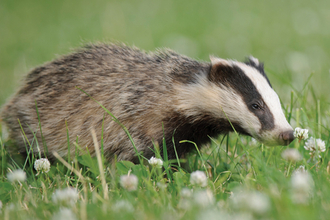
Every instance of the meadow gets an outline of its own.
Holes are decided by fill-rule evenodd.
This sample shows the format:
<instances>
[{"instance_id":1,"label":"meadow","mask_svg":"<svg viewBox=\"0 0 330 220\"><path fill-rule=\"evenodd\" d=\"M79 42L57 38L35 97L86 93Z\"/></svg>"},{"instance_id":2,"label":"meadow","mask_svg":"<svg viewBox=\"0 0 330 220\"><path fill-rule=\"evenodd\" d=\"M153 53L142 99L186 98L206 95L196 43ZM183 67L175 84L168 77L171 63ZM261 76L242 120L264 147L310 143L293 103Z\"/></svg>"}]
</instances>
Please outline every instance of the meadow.
<instances>
[{"instance_id":1,"label":"meadow","mask_svg":"<svg viewBox=\"0 0 330 220\"><path fill-rule=\"evenodd\" d=\"M199 60L209 60L209 54L241 61L251 54L265 63L265 69L273 87L281 99L284 112L292 127L308 129L308 138L299 137L288 146L267 147L251 138L232 133L212 139L210 144L180 160L171 161L164 157L142 159L140 165L125 161L106 161L101 154L95 158L86 152L73 158L61 158L50 164L43 160L44 156L37 153L26 158L13 158L3 146L7 145L0 128L0 219L180 219L291 219L329 219L330 213L329 109L330 77L329 71L330 43L330 2L325 0L315 1L300 0L278 1L220 1L210 0L200 1L102 0L15 1L3 0L0 5L0 107L14 93L26 73L33 68L90 42L123 42L146 50L167 47ZM102 153L103 143L95 139L95 147L99 146ZM74 145L76 149L85 150L83 146ZM167 147L161 144L156 149Z\"/></svg>"}]
</instances>

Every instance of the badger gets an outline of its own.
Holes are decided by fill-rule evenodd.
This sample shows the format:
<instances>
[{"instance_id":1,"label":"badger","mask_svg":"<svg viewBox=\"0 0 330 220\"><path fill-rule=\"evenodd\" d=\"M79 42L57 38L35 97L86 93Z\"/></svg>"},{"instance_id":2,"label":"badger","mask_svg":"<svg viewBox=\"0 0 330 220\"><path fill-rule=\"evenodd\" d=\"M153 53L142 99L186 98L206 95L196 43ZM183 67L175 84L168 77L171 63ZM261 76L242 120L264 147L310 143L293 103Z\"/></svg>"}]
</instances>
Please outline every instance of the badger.
<instances>
[{"instance_id":1,"label":"badger","mask_svg":"<svg viewBox=\"0 0 330 220\"><path fill-rule=\"evenodd\" d=\"M19 152L26 153L26 138L32 146L35 152L45 153L45 143L49 152L56 151L62 156L68 156L68 139L71 146L78 140L78 145L87 147L91 155L96 154L90 129L95 129L98 140L103 139L105 157L111 159L116 155L119 160L126 160L137 162L137 155L134 148L122 127L97 104L96 100L109 111L126 127L134 142L137 150L146 158L150 158L154 153L153 147L155 143L166 143L168 159L174 159L183 155L196 147L190 143L179 141L186 140L194 142L200 147L210 141L210 137L214 137L234 130L241 134L250 136L267 145L287 145L294 139L292 127L288 123L282 110L279 98L273 89L264 71L263 63L251 56L244 63L210 56L210 62L202 62L186 57L168 49L161 49L154 52L145 52L135 47L130 47L123 44L90 44L68 55L61 57L34 69L28 73L18 91L2 109L1 118L9 134L9 139L13 140ZM74 147L70 147L70 154L75 155ZM47 157L53 157L50 152ZM92 99L81 90L90 95Z\"/></svg>"}]
</instances>

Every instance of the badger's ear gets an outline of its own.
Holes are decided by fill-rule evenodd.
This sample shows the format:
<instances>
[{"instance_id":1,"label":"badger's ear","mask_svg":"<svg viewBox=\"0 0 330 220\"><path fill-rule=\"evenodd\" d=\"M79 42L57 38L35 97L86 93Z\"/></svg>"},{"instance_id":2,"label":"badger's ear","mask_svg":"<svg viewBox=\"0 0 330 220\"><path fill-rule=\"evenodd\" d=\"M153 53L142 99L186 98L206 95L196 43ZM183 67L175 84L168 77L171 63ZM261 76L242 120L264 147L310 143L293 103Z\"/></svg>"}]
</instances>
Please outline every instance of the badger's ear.
<instances>
[{"instance_id":1,"label":"badger's ear","mask_svg":"<svg viewBox=\"0 0 330 220\"><path fill-rule=\"evenodd\" d=\"M220 58L210 55L211 65L212 63L212 69L213 67L213 66L220 65L230 65L228 61L229 60L227 60Z\"/></svg>"},{"instance_id":2,"label":"badger's ear","mask_svg":"<svg viewBox=\"0 0 330 220\"><path fill-rule=\"evenodd\" d=\"M253 63L257 66L261 65L260 64L259 60L251 55L248 57L249 62L252 63Z\"/></svg>"},{"instance_id":3,"label":"badger's ear","mask_svg":"<svg viewBox=\"0 0 330 220\"><path fill-rule=\"evenodd\" d=\"M264 66L262 62L261 62L256 58L251 55L246 59L246 61L244 63L257 69L261 72L264 72Z\"/></svg>"},{"instance_id":4,"label":"badger's ear","mask_svg":"<svg viewBox=\"0 0 330 220\"><path fill-rule=\"evenodd\" d=\"M208 78L209 76L209 80L214 81L214 82L220 80L218 79L224 78L227 74L223 72L227 72L228 68L231 68L231 64L230 61L220 58L212 56L210 56L211 64L211 68Z\"/></svg>"}]
</instances>

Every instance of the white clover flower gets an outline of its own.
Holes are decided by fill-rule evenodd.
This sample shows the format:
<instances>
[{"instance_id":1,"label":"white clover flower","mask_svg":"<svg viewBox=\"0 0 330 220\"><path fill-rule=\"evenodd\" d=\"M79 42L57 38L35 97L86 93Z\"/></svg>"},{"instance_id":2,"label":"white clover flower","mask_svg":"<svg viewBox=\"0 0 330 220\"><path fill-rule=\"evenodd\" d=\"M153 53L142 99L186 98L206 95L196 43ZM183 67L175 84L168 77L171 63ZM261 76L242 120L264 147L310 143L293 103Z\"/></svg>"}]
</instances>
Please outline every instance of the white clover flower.
<instances>
[{"instance_id":1,"label":"white clover flower","mask_svg":"<svg viewBox=\"0 0 330 220\"><path fill-rule=\"evenodd\" d=\"M6 205L5 209L10 212L15 211L18 209L19 209L19 205L15 203L15 204L11 202L12 203L7 204L7 207Z\"/></svg>"},{"instance_id":2,"label":"white clover flower","mask_svg":"<svg viewBox=\"0 0 330 220\"><path fill-rule=\"evenodd\" d=\"M57 189L53 195L52 198L53 202L57 204L64 205L69 205L73 206L75 204L79 197L79 195L78 191L74 188L70 187L63 189Z\"/></svg>"},{"instance_id":3,"label":"white clover flower","mask_svg":"<svg viewBox=\"0 0 330 220\"><path fill-rule=\"evenodd\" d=\"M196 219L199 220L253 220L255 219L252 214L247 212L231 213L231 214L220 209L221 210L213 209L207 209L203 210L198 214Z\"/></svg>"},{"instance_id":4,"label":"white clover flower","mask_svg":"<svg viewBox=\"0 0 330 220\"><path fill-rule=\"evenodd\" d=\"M10 182L15 182L17 181L22 182L26 180L26 174L23 170L19 169L13 171L12 172L7 174L7 177Z\"/></svg>"},{"instance_id":5,"label":"white clover flower","mask_svg":"<svg viewBox=\"0 0 330 220\"><path fill-rule=\"evenodd\" d=\"M233 213L229 219L234 220L254 220L257 218L254 218L252 214L248 212L242 212L240 213Z\"/></svg>"},{"instance_id":6,"label":"white clover flower","mask_svg":"<svg viewBox=\"0 0 330 220\"><path fill-rule=\"evenodd\" d=\"M253 219L243 218L237 218L222 210L221 211L216 209L204 209L206 210L202 210L199 214L198 212L196 220L251 220ZM239 217L241 217L240 215Z\"/></svg>"},{"instance_id":7,"label":"white clover flower","mask_svg":"<svg viewBox=\"0 0 330 220\"><path fill-rule=\"evenodd\" d=\"M302 156L297 149L293 148L289 148L285 150L284 150L281 155L283 159L288 160L286 161L296 162L302 160Z\"/></svg>"},{"instance_id":8,"label":"white clover flower","mask_svg":"<svg viewBox=\"0 0 330 220\"><path fill-rule=\"evenodd\" d=\"M181 198L178 205L178 208L185 210L188 210L194 207L206 208L214 204L215 203L215 199L213 194L212 191L208 189L204 190L199 190L195 192L192 191L192 190L185 188L181 191Z\"/></svg>"},{"instance_id":9,"label":"white clover flower","mask_svg":"<svg viewBox=\"0 0 330 220\"><path fill-rule=\"evenodd\" d=\"M293 189L298 190L308 191L311 189L312 189L313 184L313 180L311 176L308 172L296 172L292 175L291 180L291 184Z\"/></svg>"},{"instance_id":10,"label":"white clover flower","mask_svg":"<svg viewBox=\"0 0 330 220\"><path fill-rule=\"evenodd\" d=\"M294 203L307 203L309 199L312 195L314 186L314 182L312 176L307 172L294 172L292 176L291 177L291 197Z\"/></svg>"},{"instance_id":11,"label":"white clover flower","mask_svg":"<svg viewBox=\"0 0 330 220\"><path fill-rule=\"evenodd\" d=\"M60 208L58 212L52 217L52 220L76 220L77 218L75 214L71 209L67 208Z\"/></svg>"},{"instance_id":12,"label":"white clover flower","mask_svg":"<svg viewBox=\"0 0 330 220\"><path fill-rule=\"evenodd\" d=\"M120 177L120 185L125 189L129 191L133 191L137 190L138 184L138 180L137 176L133 175L135 174L131 174L129 175L124 175Z\"/></svg>"},{"instance_id":13,"label":"white clover flower","mask_svg":"<svg viewBox=\"0 0 330 220\"><path fill-rule=\"evenodd\" d=\"M36 160L34 164L34 167L37 172L38 172L37 176L40 172L44 173L42 172L48 173L50 169L50 163L48 159L46 158L42 158L37 160Z\"/></svg>"},{"instance_id":14,"label":"white clover flower","mask_svg":"<svg viewBox=\"0 0 330 220\"><path fill-rule=\"evenodd\" d=\"M118 212L134 212L134 208L132 204L129 201L125 200L120 200L116 202L112 207L113 211Z\"/></svg>"},{"instance_id":15,"label":"white clover flower","mask_svg":"<svg viewBox=\"0 0 330 220\"><path fill-rule=\"evenodd\" d=\"M207 189L205 190L200 190L196 192L193 194L193 198L194 204L200 207L207 207L213 204L214 204L215 200L214 196L211 190Z\"/></svg>"},{"instance_id":16,"label":"white clover flower","mask_svg":"<svg viewBox=\"0 0 330 220\"><path fill-rule=\"evenodd\" d=\"M180 202L179 200L178 208L185 210L189 210L192 206L192 202L193 190L188 188L183 188L180 193L181 197Z\"/></svg>"},{"instance_id":17,"label":"white clover flower","mask_svg":"<svg viewBox=\"0 0 330 220\"><path fill-rule=\"evenodd\" d=\"M304 147L305 149L310 151L310 154L313 158L315 153L324 152L326 150L325 143L325 142L320 139L316 139L315 141L315 138L311 137L311 138L306 141L308 142L306 142ZM317 156L321 157L320 155Z\"/></svg>"},{"instance_id":18,"label":"white clover flower","mask_svg":"<svg viewBox=\"0 0 330 220\"><path fill-rule=\"evenodd\" d=\"M308 172L307 171L304 165L300 165L297 169L293 171L293 174L301 172L300 173Z\"/></svg>"},{"instance_id":19,"label":"white clover flower","mask_svg":"<svg viewBox=\"0 0 330 220\"><path fill-rule=\"evenodd\" d=\"M192 190L187 188L183 188L180 193L180 195L184 198L189 198L193 195L193 191Z\"/></svg>"},{"instance_id":20,"label":"white clover flower","mask_svg":"<svg viewBox=\"0 0 330 220\"><path fill-rule=\"evenodd\" d=\"M238 209L242 211L250 211L256 214L262 214L267 212L270 208L270 201L268 196L257 191L253 191L241 190L235 189L230 199L231 203L235 209Z\"/></svg>"},{"instance_id":21,"label":"white clover flower","mask_svg":"<svg viewBox=\"0 0 330 220\"><path fill-rule=\"evenodd\" d=\"M149 164L155 167L160 168L163 166L163 161L160 159L156 158L152 156L150 159L149 161L148 159Z\"/></svg>"},{"instance_id":22,"label":"white clover flower","mask_svg":"<svg viewBox=\"0 0 330 220\"><path fill-rule=\"evenodd\" d=\"M325 142L324 141L320 139L316 139L316 144L319 149L319 151L324 152L326 149Z\"/></svg>"},{"instance_id":23,"label":"white clover flower","mask_svg":"<svg viewBox=\"0 0 330 220\"><path fill-rule=\"evenodd\" d=\"M156 186L157 184L158 188L165 190L163 189L166 189L167 185L168 184L161 182L157 182Z\"/></svg>"},{"instance_id":24,"label":"white clover flower","mask_svg":"<svg viewBox=\"0 0 330 220\"><path fill-rule=\"evenodd\" d=\"M187 210L191 209L192 205L192 203L189 199L183 198L182 200L181 198L178 204L178 208L183 210Z\"/></svg>"},{"instance_id":25,"label":"white clover flower","mask_svg":"<svg viewBox=\"0 0 330 220\"><path fill-rule=\"evenodd\" d=\"M296 129L295 127L294 136L294 137L298 138L300 140L306 140L308 137L308 129L303 129L299 127L297 127Z\"/></svg>"},{"instance_id":26,"label":"white clover flower","mask_svg":"<svg viewBox=\"0 0 330 220\"><path fill-rule=\"evenodd\" d=\"M202 171L195 171L191 173L190 178L190 183L193 185L195 185L203 187L207 186L207 178L204 172Z\"/></svg>"}]
</instances>

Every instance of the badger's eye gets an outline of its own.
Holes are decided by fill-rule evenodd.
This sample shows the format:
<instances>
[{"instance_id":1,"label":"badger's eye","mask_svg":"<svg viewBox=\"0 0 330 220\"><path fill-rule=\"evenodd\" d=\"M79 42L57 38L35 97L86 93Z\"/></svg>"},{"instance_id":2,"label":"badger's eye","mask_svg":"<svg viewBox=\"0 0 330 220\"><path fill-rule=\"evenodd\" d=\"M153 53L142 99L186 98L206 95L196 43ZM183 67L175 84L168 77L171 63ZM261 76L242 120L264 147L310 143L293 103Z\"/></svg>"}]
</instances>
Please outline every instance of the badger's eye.
<instances>
[{"instance_id":1,"label":"badger's eye","mask_svg":"<svg viewBox=\"0 0 330 220\"><path fill-rule=\"evenodd\" d=\"M252 108L256 110L259 109L261 109L259 105L254 103L253 105L252 103Z\"/></svg>"}]
</instances>

